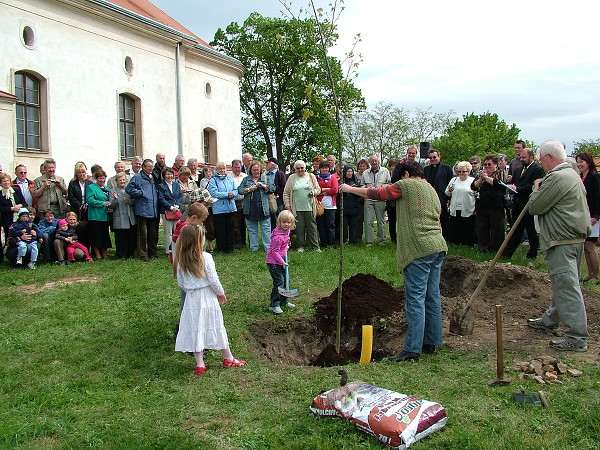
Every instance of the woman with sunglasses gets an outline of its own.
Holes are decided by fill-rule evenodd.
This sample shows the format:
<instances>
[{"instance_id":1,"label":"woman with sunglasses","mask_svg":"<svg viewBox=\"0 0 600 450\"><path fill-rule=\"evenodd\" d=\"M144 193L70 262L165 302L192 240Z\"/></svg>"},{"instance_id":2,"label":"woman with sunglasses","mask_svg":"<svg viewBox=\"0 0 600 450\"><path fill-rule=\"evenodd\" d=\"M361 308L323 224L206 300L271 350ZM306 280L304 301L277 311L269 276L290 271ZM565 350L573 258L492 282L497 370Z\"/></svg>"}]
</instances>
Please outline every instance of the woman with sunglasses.
<instances>
[{"instance_id":1,"label":"woman with sunglasses","mask_svg":"<svg viewBox=\"0 0 600 450\"><path fill-rule=\"evenodd\" d=\"M446 188L445 193L450 199L449 214L449 234L448 238L449 242L456 244L471 245L475 244L475 217L474 213L475 207L475 193L471 188L472 179L469 175L472 169L472 165L466 161L461 161L455 165L458 176L452 178Z\"/></svg>"}]
</instances>

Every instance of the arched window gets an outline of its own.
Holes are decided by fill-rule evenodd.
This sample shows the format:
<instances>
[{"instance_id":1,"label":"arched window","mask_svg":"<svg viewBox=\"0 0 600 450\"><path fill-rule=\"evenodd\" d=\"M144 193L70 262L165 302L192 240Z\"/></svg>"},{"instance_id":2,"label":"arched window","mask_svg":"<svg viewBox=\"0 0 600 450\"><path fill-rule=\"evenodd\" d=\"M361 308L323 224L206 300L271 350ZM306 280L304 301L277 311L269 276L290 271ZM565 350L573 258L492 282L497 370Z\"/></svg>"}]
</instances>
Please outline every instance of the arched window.
<instances>
[{"instance_id":1,"label":"arched window","mask_svg":"<svg viewBox=\"0 0 600 450\"><path fill-rule=\"evenodd\" d=\"M120 142L120 155L121 159L131 159L135 156L136 136L136 101L131 97L122 93L119 97L119 120Z\"/></svg>"},{"instance_id":2,"label":"arched window","mask_svg":"<svg viewBox=\"0 0 600 450\"><path fill-rule=\"evenodd\" d=\"M18 98L16 105L17 148L20 150L42 151L41 138L41 125L40 80L31 74L24 72L15 72L15 94Z\"/></svg>"}]
</instances>

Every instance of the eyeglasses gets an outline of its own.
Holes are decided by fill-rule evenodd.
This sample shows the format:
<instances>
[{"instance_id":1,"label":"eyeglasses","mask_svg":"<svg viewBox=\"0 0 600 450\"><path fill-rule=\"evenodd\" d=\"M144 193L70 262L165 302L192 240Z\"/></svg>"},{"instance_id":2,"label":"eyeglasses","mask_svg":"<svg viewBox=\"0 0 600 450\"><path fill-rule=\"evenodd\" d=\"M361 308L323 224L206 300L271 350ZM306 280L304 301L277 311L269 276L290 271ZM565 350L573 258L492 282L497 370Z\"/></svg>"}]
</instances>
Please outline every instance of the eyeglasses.
<instances>
[{"instance_id":1,"label":"eyeglasses","mask_svg":"<svg viewBox=\"0 0 600 450\"><path fill-rule=\"evenodd\" d=\"M17 173L22 174L27 174L27 171L20 171Z\"/></svg>"},{"instance_id":2,"label":"eyeglasses","mask_svg":"<svg viewBox=\"0 0 600 450\"><path fill-rule=\"evenodd\" d=\"M296 167L296 170L305 170L305 167Z\"/></svg>"},{"instance_id":3,"label":"eyeglasses","mask_svg":"<svg viewBox=\"0 0 600 450\"><path fill-rule=\"evenodd\" d=\"M465 170L459 170L458 173L469 173L469 171Z\"/></svg>"},{"instance_id":4,"label":"eyeglasses","mask_svg":"<svg viewBox=\"0 0 600 450\"><path fill-rule=\"evenodd\" d=\"M486 167L493 166L493 164L491 163L484 163L485 168Z\"/></svg>"}]
</instances>

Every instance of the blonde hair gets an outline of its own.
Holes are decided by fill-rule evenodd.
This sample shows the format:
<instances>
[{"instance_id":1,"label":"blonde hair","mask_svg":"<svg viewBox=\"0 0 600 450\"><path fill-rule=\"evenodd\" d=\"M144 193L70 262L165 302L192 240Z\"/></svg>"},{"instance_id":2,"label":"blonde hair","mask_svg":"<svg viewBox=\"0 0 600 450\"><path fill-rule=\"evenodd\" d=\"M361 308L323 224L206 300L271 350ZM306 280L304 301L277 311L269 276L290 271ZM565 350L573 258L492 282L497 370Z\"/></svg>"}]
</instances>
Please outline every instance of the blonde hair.
<instances>
[{"instance_id":1,"label":"blonde hair","mask_svg":"<svg viewBox=\"0 0 600 450\"><path fill-rule=\"evenodd\" d=\"M281 223L285 222L284 221L293 223L291 229L295 229L296 221L296 220L293 214L290 210L282 210L278 216L277 219L276 223L277 227L281 227Z\"/></svg>"},{"instance_id":2,"label":"blonde hair","mask_svg":"<svg viewBox=\"0 0 600 450\"><path fill-rule=\"evenodd\" d=\"M188 207L187 212L187 217L196 216L199 222L204 222L208 218L209 214L208 210L205 205L200 202L194 202Z\"/></svg>"},{"instance_id":3,"label":"blonde hair","mask_svg":"<svg viewBox=\"0 0 600 450\"><path fill-rule=\"evenodd\" d=\"M177 277L177 268L181 266L182 271L193 275L197 277L201 277L205 276L204 265L203 251L205 240L205 230L203 225L197 224L189 224L183 227L177 240L175 256L173 263L173 274Z\"/></svg>"}]
</instances>

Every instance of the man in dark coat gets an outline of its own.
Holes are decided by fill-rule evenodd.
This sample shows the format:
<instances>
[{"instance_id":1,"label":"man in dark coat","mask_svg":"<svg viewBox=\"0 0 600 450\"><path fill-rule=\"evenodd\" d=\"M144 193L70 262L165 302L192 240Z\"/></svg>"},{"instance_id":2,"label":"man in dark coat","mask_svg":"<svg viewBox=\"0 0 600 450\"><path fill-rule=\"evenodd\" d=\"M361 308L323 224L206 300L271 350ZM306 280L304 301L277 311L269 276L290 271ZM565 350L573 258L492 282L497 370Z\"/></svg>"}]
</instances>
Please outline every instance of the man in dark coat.
<instances>
[{"instance_id":1,"label":"man in dark coat","mask_svg":"<svg viewBox=\"0 0 600 450\"><path fill-rule=\"evenodd\" d=\"M438 195L441 205L441 210L440 221L442 229L442 234L445 239L448 239L449 225L449 220L448 205L449 197L446 196L445 191L450 181L454 176L453 171L451 166L441 162L441 157L439 151L432 148L429 152L429 164L424 169L424 175L428 183L433 186L434 189Z\"/></svg>"},{"instance_id":2,"label":"man in dark coat","mask_svg":"<svg viewBox=\"0 0 600 450\"><path fill-rule=\"evenodd\" d=\"M516 169L513 174L511 187L517 192L513 197L513 208L511 214L514 221L517 218L528 202L533 189L533 185L535 180L543 178L545 174L541 166L535 160L534 153L530 148L526 148L521 151L520 158L522 166ZM528 211L517 227L506 248L503 253L503 257L510 258L521 243L524 230L526 230L529 242L529 250L527 254L527 259L536 259L539 246L538 234L536 230L533 216Z\"/></svg>"}]
</instances>

